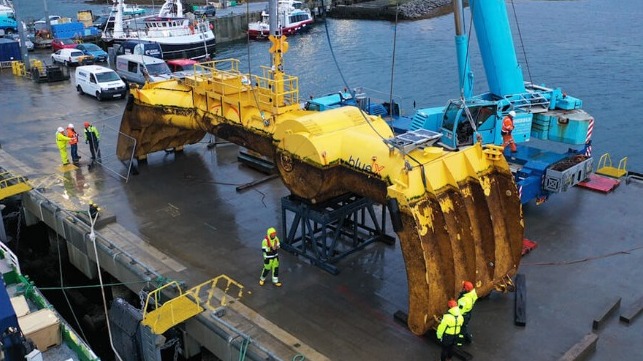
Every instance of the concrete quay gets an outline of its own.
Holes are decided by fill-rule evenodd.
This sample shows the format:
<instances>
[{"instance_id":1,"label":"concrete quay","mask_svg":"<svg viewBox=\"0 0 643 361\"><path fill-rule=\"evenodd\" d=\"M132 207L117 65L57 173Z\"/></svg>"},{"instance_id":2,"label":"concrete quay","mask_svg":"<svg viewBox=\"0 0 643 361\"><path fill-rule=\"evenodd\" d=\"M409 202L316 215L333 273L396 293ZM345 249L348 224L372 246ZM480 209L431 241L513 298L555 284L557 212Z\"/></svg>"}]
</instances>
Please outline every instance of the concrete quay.
<instances>
[{"instance_id":1,"label":"concrete quay","mask_svg":"<svg viewBox=\"0 0 643 361\"><path fill-rule=\"evenodd\" d=\"M239 147L210 137L179 152L156 152L138 166L138 175L129 175L127 166L115 159L115 146L125 102L120 100L100 102L91 97L76 95L72 81L38 84L4 70L0 72L0 96L2 106L0 144L7 155L0 158L0 165L29 178L37 190L25 196L25 206L29 221L43 220L67 242L68 252L83 274L94 268L93 244L87 239L88 225L73 216L93 200L115 219L96 230L100 266L120 279L152 282L159 275L192 287L223 274L243 285L243 294L223 308L215 307L184 323L186 351L194 353L202 347L226 361L238 356L242 339L251 339L246 359L265 359L267 349L275 354L275 359L290 360L301 353L307 359L354 360L436 360L440 350L430 335L418 338L392 317L398 311L406 311L408 292L405 265L399 247L377 242L339 261L339 274L334 276L299 257L282 251L281 288L257 285L261 264L260 241L268 227L281 225L281 198L290 194L277 178L240 192L236 188L262 179L266 176L238 162ZM641 235L636 214L643 214L643 186L633 181L606 195L574 188L540 206L530 205L524 208L526 236L539 246L524 257L519 269L527 281L526 326L514 326L514 295L495 293L477 302L471 327L475 342L463 348L477 360L558 360L591 331L600 336L590 360L643 359L643 351L639 345L643 324L640 317L626 324L613 315L603 321L599 330L592 330L592 323L615 297L620 297L623 311L631 308L642 295L636 281L643 277ZM81 164L62 168L54 140L56 128L71 122L79 126L85 121L91 121L101 132L102 164L90 165L88 148L80 143ZM216 292L214 300L221 300L224 294Z\"/></svg>"}]
</instances>

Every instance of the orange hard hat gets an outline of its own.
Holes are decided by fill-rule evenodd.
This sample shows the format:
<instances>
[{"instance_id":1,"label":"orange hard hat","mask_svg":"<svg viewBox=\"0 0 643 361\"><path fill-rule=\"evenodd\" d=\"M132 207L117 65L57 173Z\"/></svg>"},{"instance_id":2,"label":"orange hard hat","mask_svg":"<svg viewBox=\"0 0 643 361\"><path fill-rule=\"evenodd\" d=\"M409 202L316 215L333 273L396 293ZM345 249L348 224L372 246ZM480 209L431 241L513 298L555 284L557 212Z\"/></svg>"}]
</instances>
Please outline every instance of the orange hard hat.
<instances>
[{"instance_id":1,"label":"orange hard hat","mask_svg":"<svg viewBox=\"0 0 643 361\"><path fill-rule=\"evenodd\" d=\"M457 302L455 300L451 299L452 300L449 300L447 304L449 308L457 307Z\"/></svg>"},{"instance_id":2,"label":"orange hard hat","mask_svg":"<svg viewBox=\"0 0 643 361\"><path fill-rule=\"evenodd\" d=\"M463 284L463 289L468 292L472 290L473 290L474 287L472 283L468 281L464 281Z\"/></svg>"},{"instance_id":3,"label":"orange hard hat","mask_svg":"<svg viewBox=\"0 0 643 361\"><path fill-rule=\"evenodd\" d=\"M84 122L84 127L89 127L90 125L90 123L88 122Z\"/></svg>"}]
</instances>

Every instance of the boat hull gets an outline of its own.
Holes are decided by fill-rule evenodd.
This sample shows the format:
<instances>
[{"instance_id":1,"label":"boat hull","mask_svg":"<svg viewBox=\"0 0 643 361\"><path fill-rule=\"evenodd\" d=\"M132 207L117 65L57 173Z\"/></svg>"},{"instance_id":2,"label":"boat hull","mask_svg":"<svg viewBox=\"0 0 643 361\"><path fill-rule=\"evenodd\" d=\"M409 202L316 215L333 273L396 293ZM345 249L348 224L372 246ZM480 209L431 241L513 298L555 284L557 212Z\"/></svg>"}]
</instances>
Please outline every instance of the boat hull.
<instances>
[{"instance_id":1,"label":"boat hull","mask_svg":"<svg viewBox=\"0 0 643 361\"><path fill-rule=\"evenodd\" d=\"M188 43L167 43L159 42L163 53L163 60L182 59L201 59L214 56L216 49L216 42L214 38L204 41Z\"/></svg>"},{"instance_id":2,"label":"boat hull","mask_svg":"<svg viewBox=\"0 0 643 361\"><path fill-rule=\"evenodd\" d=\"M299 34L304 33L309 31L313 23L312 19L309 20L281 28L282 34L287 36ZM264 24L260 24L259 26L252 26L255 24L249 24L248 35L251 39L256 39L267 38L270 34L268 26L260 26Z\"/></svg>"}]
</instances>

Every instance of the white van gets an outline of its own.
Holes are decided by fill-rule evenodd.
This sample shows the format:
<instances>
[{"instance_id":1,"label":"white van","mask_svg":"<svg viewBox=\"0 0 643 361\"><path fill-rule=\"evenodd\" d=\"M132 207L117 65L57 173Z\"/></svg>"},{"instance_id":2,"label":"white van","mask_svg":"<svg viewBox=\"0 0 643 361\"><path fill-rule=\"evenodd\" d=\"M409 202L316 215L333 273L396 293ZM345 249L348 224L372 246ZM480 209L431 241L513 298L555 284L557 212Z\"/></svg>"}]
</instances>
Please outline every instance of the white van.
<instances>
[{"instance_id":1,"label":"white van","mask_svg":"<svg viewBox=\"0 0 643 361\"><path fill-rule=\"evenodd\" d=\"M127 94L127 87L116 72L109 68L97 65L77 66L75 73L75 78L76 88L79 94L88 94L94 96L99 100L114 98L118 97L125 98Z\"/></svg>"},{"instance_id":2,"label":"white van","mask_svg":"<svg viewBox=\"0 0 643 361\"><path fill-rule=\"evenodd\" d=\"M124 80L142 85L148 81L153 82L163 80L171 79L171 71L167 64L163 60L145 55L121 55L116 58L116 71Z\"/></svg>"}]
</instances>

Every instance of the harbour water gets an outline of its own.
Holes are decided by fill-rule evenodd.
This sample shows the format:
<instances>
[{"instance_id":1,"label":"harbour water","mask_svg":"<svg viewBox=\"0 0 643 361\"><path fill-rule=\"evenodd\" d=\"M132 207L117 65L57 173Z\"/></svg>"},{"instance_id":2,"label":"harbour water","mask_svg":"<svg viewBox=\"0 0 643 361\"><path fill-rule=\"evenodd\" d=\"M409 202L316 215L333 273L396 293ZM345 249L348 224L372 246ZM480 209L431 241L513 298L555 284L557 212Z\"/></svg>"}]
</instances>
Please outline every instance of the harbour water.
<instances>
[{"instance_id":1,"label":"harbour water","mask_svg":"<svg viewBox=\"0 0 643 361\"><path fill-rule=\"evenodd\" d=\"M638 141L643 133L639 125L637 110L643 72L640 65L643 61L643 47L637 34L643 31L643 1L626 0L616 3L606 0L560 1L542 1L520 0L508 4L518 56L524 70L525 80L551 87L559 87L568 94L583 99L584 109L594 117L593 151L595 156L610 152L614 162L627 156L630 170L643 171L643 148ZM400 23L360 20L329 20L314 27L309 33L287 39L291 48L285 56L285 70L300 77L300 93L302 97L354 87L363 87L383 92L386 100L392 87L393 94L403 100L402 104L407 113L412 113L414 101L418 107L439 106L458 96L452 14L437 18ZM219 45L217 58L239 58L246 67L258 72L258 66L269 64L268 43L241 43ZM472 65L475 75L474 93L486 92L486 82L477 46L472 42ZM519 28L515 28L515 18L519 23Z\"/></svg>"}]
</instances>

